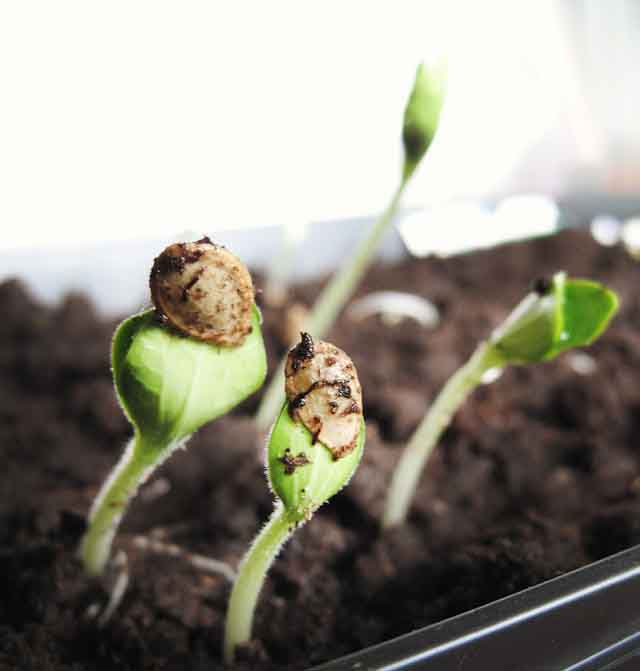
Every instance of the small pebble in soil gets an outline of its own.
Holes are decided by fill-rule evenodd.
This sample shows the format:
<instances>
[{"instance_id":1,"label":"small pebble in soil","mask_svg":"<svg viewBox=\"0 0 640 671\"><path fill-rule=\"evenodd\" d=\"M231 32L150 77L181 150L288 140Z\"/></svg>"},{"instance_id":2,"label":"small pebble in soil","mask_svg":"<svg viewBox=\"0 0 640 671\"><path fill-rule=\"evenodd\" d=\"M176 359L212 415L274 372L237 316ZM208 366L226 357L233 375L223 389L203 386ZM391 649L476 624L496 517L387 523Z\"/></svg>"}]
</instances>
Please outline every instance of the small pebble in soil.
<instances>
[{"instance_id":1,"label":"small pebble in soil","mask_svg":"<svg viewBox=\"0 0 640 671\"><path fill-rule=\"evenodd\" d=\"M572 370L580 375L591 375L597 371L597 363L595 359L586 353L580 352L571 352L567 354L567 361Z\"/></svg>"}]
</instances>

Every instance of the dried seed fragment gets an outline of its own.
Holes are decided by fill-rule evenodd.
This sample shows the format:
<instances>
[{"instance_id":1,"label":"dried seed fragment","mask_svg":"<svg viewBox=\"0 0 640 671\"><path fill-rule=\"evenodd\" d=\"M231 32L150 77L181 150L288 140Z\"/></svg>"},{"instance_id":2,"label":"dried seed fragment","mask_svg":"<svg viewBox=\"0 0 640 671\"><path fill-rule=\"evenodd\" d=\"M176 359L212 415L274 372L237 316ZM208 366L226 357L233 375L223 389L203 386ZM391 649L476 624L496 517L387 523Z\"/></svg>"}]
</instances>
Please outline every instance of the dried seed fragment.
<instances>
[{"instance_id":1,"label":"dried seed fragment","mask_svg":"<svg viewBox=\"0 0 640 671\"><path fill-rule=\"evenodd\" d=\"M157 311L176 329L194 338L213 342L218 345L235 346L242 344L251 330L251 311L254 300L253 284L248 270L233 254L223 247L213 243L206 237L196 242L171 244L155 259L150 276L150 286L152 299Z\"/></svg>"},{"instance_id":2,"label":"dried seed fragment","mask_svg":"<svg viewBox=\"0 0 640 671\"><path fill-rule=\"evenodd\" d=\"M309 334L303 333L299 344L290 351L285 368L285 389L292 418L302 423L312 434L314 443L318 440L330 450L334 459L338 459L352 451L355 447L361 424L362 392L355 368L349 357L341 349L322 341L314 342Z\"/></svg>"}]
</instances>

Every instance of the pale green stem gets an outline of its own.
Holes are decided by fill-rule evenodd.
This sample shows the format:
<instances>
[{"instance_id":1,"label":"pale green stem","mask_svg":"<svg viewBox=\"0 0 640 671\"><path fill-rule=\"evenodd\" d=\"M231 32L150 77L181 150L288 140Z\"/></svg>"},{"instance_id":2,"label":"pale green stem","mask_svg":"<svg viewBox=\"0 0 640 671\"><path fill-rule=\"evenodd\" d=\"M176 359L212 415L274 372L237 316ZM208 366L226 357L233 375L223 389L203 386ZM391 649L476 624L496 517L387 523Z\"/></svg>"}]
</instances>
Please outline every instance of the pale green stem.
<instances>
[{"instance_id":1,"label":"pale green stem","mask_svg":"<svg viewBox=\"0 0 640 671\"><path fill-rule=\"evenodd\" d=\"M445 428L450 424L453 415L480 382L483 375L487 370L505 364L500 356L490 344L485 342L478 347L466 364L455 373L446 383L406 446L394 471L387 496L382 523L385 528L404 523L416 490L418 482L427 461Z\"/></svg>"},{"instance_id":2,"label":"pale green stem","mask_svg":"<svg viewBox=\"0 0 640 671\"><path fill-rule=\"evenodd\" d=\"M311 312L304 322L302 329L316 338L322 338L328 332L342 308L348 302L373 259L376 250L382 237L391 223L399 205L402 194L412 173L411 171L400 183L389 205L376 222L367 236L363 239L352 257L332 278L318 297ZM283 379L285 361L283 359L274 373L257 411L256 422L260 431L266 431L274 419L284 400Z\"/></svg>"},{"instance_id":3,"label":"pale green stem","mask_svg":"<svg viewBox=\"0 0 640 671\"><path fill-rule=\"evenodd\" d=\"M283 380L286 358L283 358L279 363L261 400L256 416L256 423L259 431L266 432L277 413L283 402L285 397Z\"/></svg>"},{"instance_id":4,"label":"pale green stem","mask_svg":"<svg viewBox=\"0 0 640 671\"><path fill-rule=\"evenodd\" d=\"M242 561L230 598L227 612L225 628L224 657L227 663L233 663L236 646L250 640L256 604L267 573L283 544L287 540L295 526L295 522L290 519L283 505L279 502L269 520L257 537Z\"/></svg>"},{"instance_id":5,"label":"pale green stem","mask_svg":"<svg viewBox=\"0 0 640 671\"><path fill-rule=\"evenodd\" d=\"M136 436L130 441L116 466L103 485L90 511L87 530L81 542L79 553L86 572L90 575L96 576L102 573L109 559L112 542L117 529L129 502L156 466L164 460L172 450L170 446L160 450L156 447L150 452L157 458L150 460L148 450L143 448L142 440Z\"/></svg>"},{"instance_id":6,"label":"pale green stem","mask_svg":"<svg viewBox=\"0 0 640 671\"><path fill-rule=\"evenodd\" d=\"M269 305L282 305L287 299L287 289L292 268L294 267L299 246L306 236L308 224L300 220L291 220L284 223L281 230L281 239L279 252L275 254L268 268L264 289L264 297Z\"/></svg>"}]
</instances>

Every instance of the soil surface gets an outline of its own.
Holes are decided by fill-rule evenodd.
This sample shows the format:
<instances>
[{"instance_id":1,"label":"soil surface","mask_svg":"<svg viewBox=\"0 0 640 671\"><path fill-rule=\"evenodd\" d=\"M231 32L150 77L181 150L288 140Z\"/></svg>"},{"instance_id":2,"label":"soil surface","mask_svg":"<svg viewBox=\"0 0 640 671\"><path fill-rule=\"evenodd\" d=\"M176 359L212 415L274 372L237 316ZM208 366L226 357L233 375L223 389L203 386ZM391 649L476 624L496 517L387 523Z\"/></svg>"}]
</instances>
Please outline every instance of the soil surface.
<instances>
[{"instance_id":1,"label":"soil surface","mask_svg":"<svg viewBox=\"0 0 640 671\"><path fill-rule=\"evenodd\" d=\"M351 484L296 533L274 565L262 595L255 622L255 640L242 654L238 669L302 669L484 604L640 542L640 385L636 382L640 356L640 265L619 248L599 247L585 232L565 232L561 236L446 260L427 258L374 269L359 292L401 289L431 299L440 310L441 324L432 330L409 320L391 326L375 315L357 323L344 316L329 338L353 357L362 382L368 431L364 460ZM192 565L189 553L201 554L236 565L273 506L263 473L261 442L250 419L258 397L245 402L235 413L203 429L145 485L127 513L115 546L128 557L129 586L115 615L100 629L96 618L115 577L96 583L84 579L75 555L86 512L103 478L117 459L131 431L114 398L109 369L110 338L116 322L100 319L84 296L70 295L57 308L38 305L17 281L0 287L0 668L45 671L213 670L223 668L220 651L229 582L222 576ZM535 278L559 270L604 281L621 294L622 310L600 342L578 354L572 352L544 365L509 369L496 381L477 390L454 419L423 476L407 526L381 535L377 526L386 485L401 447L444 382L511 309ZM265 333L272 366L286 346L278 332L283 311L266 308ZM309 304L319 287L315 284L294 289L294 300Z\"/></svg>"}]
</instances>

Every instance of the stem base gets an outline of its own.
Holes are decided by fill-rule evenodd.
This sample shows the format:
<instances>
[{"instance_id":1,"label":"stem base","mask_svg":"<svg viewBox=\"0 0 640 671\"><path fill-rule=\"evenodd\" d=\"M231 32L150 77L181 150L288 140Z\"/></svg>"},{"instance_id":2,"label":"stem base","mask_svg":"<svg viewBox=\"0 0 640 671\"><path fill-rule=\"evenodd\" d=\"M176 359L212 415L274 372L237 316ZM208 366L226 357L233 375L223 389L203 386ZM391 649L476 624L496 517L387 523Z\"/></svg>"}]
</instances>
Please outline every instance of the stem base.
<instances>
[{"instance_id":1,"label":"stem base","mask_svg":"<svg viewBox=\"0 0 640 671\"><path fill-rule=\"evenodd\" d=\"M139 488L147 479L153 470L165 460L171 453L188 439L169 444L163 448L156 446L150 451L148 445L143 447L141 437L137 436L131 439L117 464L103 485L90 510L88 528L80 543L79 554L87 574L97 576L102 574L108 561L114 536L130 500L134 497ZM143 454L150 452L154 455L153 460Z\"/></svg>"},{"instance_id":2,"label":"stem base","mask_svg":"<svg viewBox=\"0 0 640 671\"><path fill-rule=\"evenodd\" d=\"M229 664L233 662L237 645L250 641L256 605L267 573L282 546L290 536L296 524L290 517L282 504L278 501L272 515L257 537L242 561L232 591L228 607L225 628L224 653L225 662Z\"/></svg>"}]
</instances>

